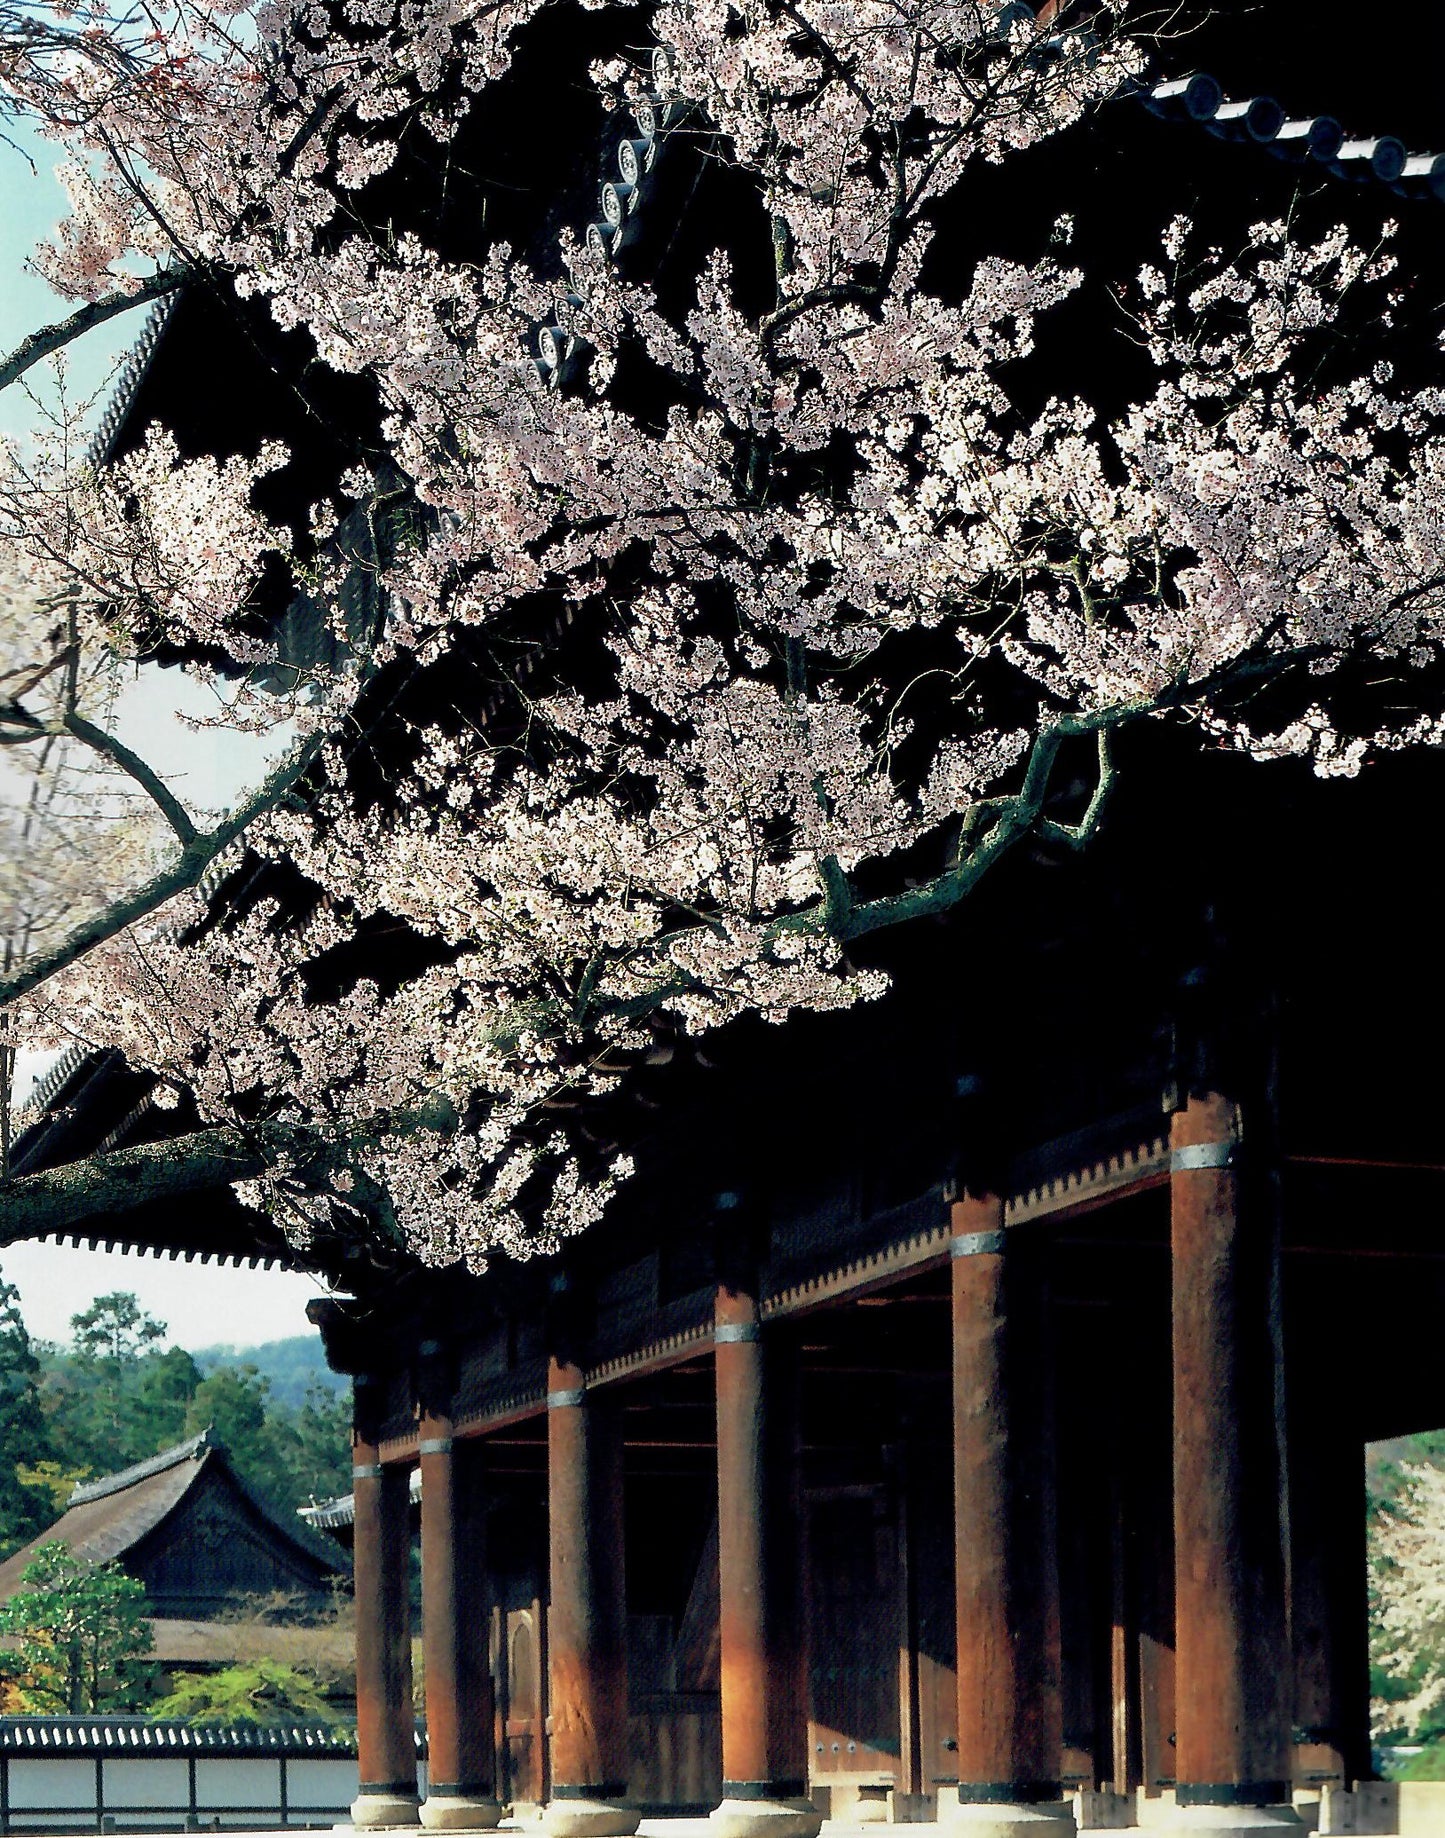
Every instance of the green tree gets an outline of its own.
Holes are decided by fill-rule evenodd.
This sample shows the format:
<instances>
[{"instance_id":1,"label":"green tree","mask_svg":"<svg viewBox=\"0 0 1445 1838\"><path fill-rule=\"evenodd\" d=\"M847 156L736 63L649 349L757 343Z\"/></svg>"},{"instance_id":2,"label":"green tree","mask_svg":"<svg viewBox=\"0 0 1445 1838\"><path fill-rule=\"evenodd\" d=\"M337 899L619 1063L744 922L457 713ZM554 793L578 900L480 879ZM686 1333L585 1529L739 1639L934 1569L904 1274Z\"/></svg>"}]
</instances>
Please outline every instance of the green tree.
<instances>
[{"instance_id":1,"label":"green tree","mask_svg":"<svg viewBox=\"0 0 1445 1838\"><path fill-rule=\"evenodd\" d=\"M48 1489L28 1483L20 1471L22 1464L47 1460L52 1454L47 1426L41 1409L39 1383L40 1366L19 1308L18 1291L0 1276L0 1557L9 1555L46 1528L55 1517Z\"/></svg>"},{"instance_id":2,"label":"green tree","mask_svg":"<svg viewBox=\"0 0 1445 1838\"><path fill-rule=\"evenodd\" d=\"M201 1377L189 1354L180 1349L160 1350L165 1324L147 1315L130 1292L114 1292L97 1298L90 1308L72 1317L73 1341L70 1351L47 1350L42 1357L41 1393L54 1444L66 1451L67 1463L83 1466L93 1474L114 1472L178 1440L185 1432L187 1406Z\"/></svg>"},{"instance_id":3,"label":"green tree","mask_svg":"<svg viewBox=\"0 0 1445 1838\"><path fill-rule=\"evenodd\" d=\"M190 1403L203 1378L190 1353L176 1346L162 1352L150 1351L138 1363L127 1397L128 1439L136 1446L137 1456L154 1453L179 1441L187 1432Z\"/></svg>"},{"instance_id":4,"label":"green tree","mask_svg":"<svg viewBox=\"0 0 1445 1838\"><path fill-rule=\"evenodd\" d=\"M332 1497L348 1491L351 1484L351 1441L352 1411L349 1391L339 1395L320 1383L309 1386L304 1402L292 1418L291 1454L292 1488L297 1506L313 1499Z\"/></svg>"},{"instance_id":5,"label":"green tree","mask_svg":"<svg viewBox=\"0 0 1445 1838\"><path fill-rule=\"evenodd\" d=\"M196 1433L210 1426L244 1478L279 1506L288 1504L292 1488L287 1464L279 1448L276 1427L268 1420L269 1382L252 1364L217 1369L200 1382L191 1399L187 1417L187 1432Z\"/></svg>"},{"instance_id":6,"label":"green tree","mask_svg":"<svg viewBox=\"0 0 1445 1838\"><path fill-rule=\"evenodd\" d=\"M178 1677L171 1691L150 1708L153 1718L182 1720L193 1724L273 1726L284 1723L332 1724L336 1716L318 1681L306 1671L274 1659L263 1657L229 1666L213 1674Z\"/></svg>"},{"instance_id":7,"label":"green tree","mask_svg":"<svg viewBox=\"0 0 1445 1838\"><path fill-rule=\"evenodd\" d=\"M0 1657L0 1663L23 1708L53 1714L78 1714L139 1709L151 1691L151 1669L145 1662L153 1644L143 1584L126 1574L117 1562L96 1565L76 1557L62 1541L43 1544L21 1574L21 1589L0 1607L0 1636L9 1637L13 1648Z\"/></svg>"}]
</instances>

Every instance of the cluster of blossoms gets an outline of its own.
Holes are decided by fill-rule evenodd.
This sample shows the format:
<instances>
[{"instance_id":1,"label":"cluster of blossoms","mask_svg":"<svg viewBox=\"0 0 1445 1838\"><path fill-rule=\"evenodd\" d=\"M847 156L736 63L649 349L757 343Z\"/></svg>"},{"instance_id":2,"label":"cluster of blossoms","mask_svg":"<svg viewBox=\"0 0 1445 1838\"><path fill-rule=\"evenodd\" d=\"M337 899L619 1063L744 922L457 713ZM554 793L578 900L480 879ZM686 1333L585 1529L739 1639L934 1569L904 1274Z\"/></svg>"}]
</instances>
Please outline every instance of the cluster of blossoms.
<instances>
[{"instance_id":1,"label":"cluster of blossoms","mask_svg":"<svg viewBox=\"0 0 1445 1838\"><path fill-rule=\"evenodd\" d=\"M441 144L485 99L539 1L491 6L349 0L269 9L247 33L215 14L185 16L207 74L193 103L161 85L168 149L126 129L185 260L205 261L310 339L321 362L375 388L391 492L404 480L411 535L374 558L388 613L374 659L434 664L532 596L561 611L551 687L510 686L503 719L419 734L386 798L359 799L344 743L329 749L305 808L270 813L249 840L315 888L310 914L166 912L107 941L35 1000L41 1020L120 1047L215 1118L263 1124L274 1170L245 1191L303 1233L343 1215L385 1224L426 1260L543 1250L596 1215L628 1164L578 1147L577 1104L605 1094L660 1020L688 1030L857 1003L885 985L849 957L857 937L953 903L1023 834L1087 835L1111 783L1110 734L1181 708L1261 758L1306 753L1327 773L1354 770L1368 749L1439 738L1430 708L1368 733L1340 733L1328 708L1332 675L1363 655L1412 671L1439 656L1445 566L1443 395L1402 389L1384 370L1325 386L1303 382L1297 355L1350 290L1382 276L1342 235L1300 248L1281 223L1260 223L1239 260L1206 254L1182 282L1183 225L1139 281L1132 309L1154 381L1119 415L1060 398L1024 416L1009 385L1081 278L1056 260L940 262L939 235L970 172L1062 131L1138 69L1128 43L996 21L976 0L663 0L654 19L670 90L753 187L756 220L725 229L773 250L772 297L746 305L734 245L711 256L681 314L615 266L565 239L550 270L499 244L477 265L449 259L420 236L344 233L345 211L419 123ZM46 566L69 563L90 606L250 660L235 587L286 544L251 509L251 488L280 455L183 465L160 435L63 502L73 527L41 545ZM117 278L105 250L138 247L121 169L81 188L69 284L81 294ZM426 943L426 969L329 988L330 967L385 920ZM1095 740L1100 783L1083 819L1064 825L1046 809L1060 746ZM559 293L585 366L565 389L546 386L529 347ZM1273 716L1240 692L1294 670L1308 675L1308 707ZM121 95L84 130L89 153L120 132ZM645 410L624 385L629 362L649 377ZM364 504L371 475L357 470L339 488ZM1006 720L974 685L1004 681ZM907 851L912 880L877 891ZM598 78L636 89L625 65Z\"/></svg>"},{"instance_id":2,"label":"cluster of blossoms","mask_svg":"<svg viewBox=\"0 0 1445 1838\"><path fill-rule=\"evenodd\" d=\"M1372 1672L1389 1690L1371 1706L1376 1732L1389 1741L1402 1729L1410 1741L1428 1740L1438 1730L1445 1699L1445 1568L1442 1564L1445 1534L1445 1471L1431 1462L1404 1464L1395 1496L1372 1516L1370 1531L1370 1584L1372 1600Z\"/></svg>"}]
</instances>

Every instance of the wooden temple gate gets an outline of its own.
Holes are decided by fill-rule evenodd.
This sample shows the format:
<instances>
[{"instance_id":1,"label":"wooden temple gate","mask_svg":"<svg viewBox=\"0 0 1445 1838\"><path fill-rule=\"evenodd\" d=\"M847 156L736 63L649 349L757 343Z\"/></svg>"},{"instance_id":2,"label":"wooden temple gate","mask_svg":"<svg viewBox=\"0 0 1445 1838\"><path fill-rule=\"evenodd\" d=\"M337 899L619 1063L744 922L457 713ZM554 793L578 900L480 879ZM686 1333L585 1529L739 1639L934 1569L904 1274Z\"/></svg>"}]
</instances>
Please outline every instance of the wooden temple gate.
<instances>
[{"instance_id":1,"label":"wooden temple gate","mask_svg":"<svg viewBox=\"0 0 1445 1838\"><path fill-rule=\"evenodd\" d=\"M930 1195L863 1251L791 1281L740 1263L720 1275L706 1319L657 1301L629 1313L632 1345L607 1351L570 1292L536 1329L547 1360L516 1358L503 1376L484 1345L427 1341L409 1368L358 1385L356 1530L363 1783L357 1822L415 1819L404 1561L409 1467L420 1461L423 1627L432 1788L419 1817L431 1827L484 1824L506 1801L544 1805L547 1829L566 1835L623 1831L645 1810L715 1808L722 1833L806 1833L824 1810L861 1819L963 1817L999 1832L1025 1813L1042 1838L1069 1827L1065 1793L1082 1787L1121 1824L1152 1801L1218 1830L1276 1819L1297 1788L1344 1787L1369 1771L1363 1644L1362 1470L1347 1422L1297 1406L1288 1427L1290 1512L1281 1457L1279 1300L1285 1235L1241 1229L1270 1189L1231 1100L1207 1093L1180 1106L1169 1131L1007 1198ZM498 1524L534 1528L491 1564L482 1554Z\"/></svg>"}]
</instances>

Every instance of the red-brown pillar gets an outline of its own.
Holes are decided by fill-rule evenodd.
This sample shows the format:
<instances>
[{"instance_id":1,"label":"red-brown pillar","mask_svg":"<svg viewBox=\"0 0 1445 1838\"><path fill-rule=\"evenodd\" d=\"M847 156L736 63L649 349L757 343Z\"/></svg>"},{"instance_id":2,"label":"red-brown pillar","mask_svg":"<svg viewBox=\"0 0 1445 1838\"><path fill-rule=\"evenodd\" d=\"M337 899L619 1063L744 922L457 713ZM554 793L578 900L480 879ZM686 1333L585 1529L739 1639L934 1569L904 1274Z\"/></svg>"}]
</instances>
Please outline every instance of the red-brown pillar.
<instances>
[{"instance_id":1,"label":"red-brown pillar","mask_svg":"<svg viewBox=\"0 0 1445 1838\"><path fill-rule=\"evenodd\" d=\"M1248 1216L1241 1205L1241 1139L1237 1107L1221 1095L1191 1098L1172 1120L1171 1193L1173 1292L1177 1803L1184 1822L1213 1831L1253 1830L1295 1818L1281 1805L1288 1800L1289 1668L1286 1646L1278 1369L1278 1239L1267 1205Z\"/></svg>"},{"instance_id":2,"label":"red-brown pillar","mask_svg":"<svg viewBox=\"0 0 1445 1838\"><path fill-rule=\"evenodd\" d=\"M636 1830L640 1815L624 1806L628 1765L628 1726L621 1423L613 1404L589 1396L580 1366L555 1356L548 1367L548 1448L550 1599L548 1618L551 1792L543 1823L551 1838L624 1838Z\"/></svg>"},{"instance_id":3,"label":"red-brown pillar","mask_svg":"<svg viewBox=\"0 0 1445 1838\"><path fill-rule=\"evenodd\" d=\"M801 1510L797 1468L797 1373L788 1349L764 1338L755 1282L718 1287L715 1314L715 1364L719 1518L719 1560L723 1800L710 1817L721 1838L814 1838L822 1819L807 1797L807 1703L802 1621Z\"/></svg>"},{"instance_id":4,"label":"red-brown pillar","mask_svg":"<svg viewBox=\"0 0 1445 1838\"><path fill-rule=\"evenodd\" d=\"M954 1205L952 1265L959 1778L957 1818L985 1838L1066 1838L1074 1822L1059 1800L1062 1732L1059 1684L1059 1636L1047 1345L1042 1274L1028 1244L1004 1230L1002 1201L985 1195Z\"/></svg>"},{"instance_id":5,"label":"red-brown pillar","mask_svg":"<svg viewBox=\"0 0 1445 1838\"><path fill-rule=\"evenodd\" d=\"M428 1750L428 1793L421 1809L422 1825L433 1830L479 1829L498 1825L502 1813L493 1784L494 1713L488 1655L488 1624L485 1585L484 1503L478 1486L482 1452L477 1445L455 1448L451 1418L433 1409L420 1420L422 1634Z\"/></svg>"},{"instance_id":6,"label":"red-brown pillar","mask_svg":"<svg viewBox=\"0 0 1445 1838\"><path fill-rule=\"evenodd\" d=\"M408 1585L410 1534L409 1467L381 1462L370 1385L359 1379L356 1386L356 1412L353 1444L354 1554L359 1792L351 1813L356 1827L415 1825L419 1817L412 1695Z\"/></svg>"}]
</instances>

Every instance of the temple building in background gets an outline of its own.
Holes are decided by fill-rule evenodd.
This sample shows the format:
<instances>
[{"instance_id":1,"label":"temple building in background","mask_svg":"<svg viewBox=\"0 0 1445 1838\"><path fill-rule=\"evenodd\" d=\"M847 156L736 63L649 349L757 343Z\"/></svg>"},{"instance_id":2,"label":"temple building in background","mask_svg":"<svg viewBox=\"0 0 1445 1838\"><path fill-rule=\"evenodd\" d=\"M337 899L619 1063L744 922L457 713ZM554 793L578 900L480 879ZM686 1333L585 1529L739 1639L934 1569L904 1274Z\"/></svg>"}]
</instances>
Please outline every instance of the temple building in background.
<instances>
[{"instance_id":1,"label":"temple building in background","mask_svg":"<svg viewBox=\"0 0 1445 1838\"><path fill-rule=\"evenodd\" d=\"M326 1676L349 1675L348 1657L335 1650L350 1634L335 1630L337 1595L350 1589L350 1565L333 1543L277 1511L238 1476L223 1447L206 1430L135 1465L78 1485L56 1523L0 1565L0 1602L21 1589L23 1573L42 1545L63 1542L77 1558L96 1563L115 1562L144 1586L153 1644L150 1657L166 1675L216 1671L263 1652ZM337 1709L345 1712L349 1693L343 1691Z\"/></svg>"}]
</instances>

